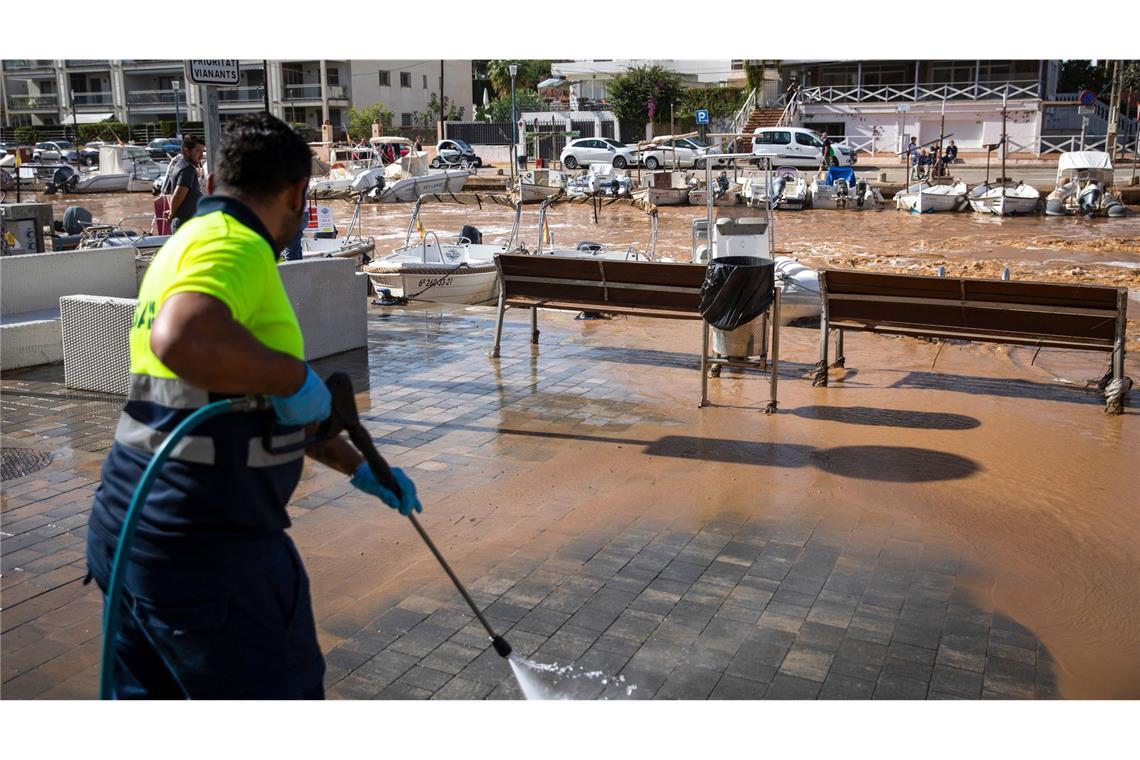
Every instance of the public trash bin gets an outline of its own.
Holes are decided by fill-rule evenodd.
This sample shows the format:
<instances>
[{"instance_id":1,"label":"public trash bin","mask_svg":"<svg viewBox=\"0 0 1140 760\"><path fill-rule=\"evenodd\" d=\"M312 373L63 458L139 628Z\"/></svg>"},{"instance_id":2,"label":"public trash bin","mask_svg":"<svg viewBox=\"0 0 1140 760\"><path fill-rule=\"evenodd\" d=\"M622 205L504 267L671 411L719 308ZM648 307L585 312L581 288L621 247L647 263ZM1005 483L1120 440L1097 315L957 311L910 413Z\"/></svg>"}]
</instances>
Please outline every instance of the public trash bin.
<instances>
[{"instance_id":1,"label":"public trash bin","mask_svg":"<svg viewBox=\"0 0 1140 760\"><path fill-rule=\"evenodd\" d=\"M729 256L711 259L701 291L700 314L712 326L714 352L719 356L740 359L766 355L766 310L775 297L774 262L769 259L747 256Z\"/></svg>"}]
</instances>

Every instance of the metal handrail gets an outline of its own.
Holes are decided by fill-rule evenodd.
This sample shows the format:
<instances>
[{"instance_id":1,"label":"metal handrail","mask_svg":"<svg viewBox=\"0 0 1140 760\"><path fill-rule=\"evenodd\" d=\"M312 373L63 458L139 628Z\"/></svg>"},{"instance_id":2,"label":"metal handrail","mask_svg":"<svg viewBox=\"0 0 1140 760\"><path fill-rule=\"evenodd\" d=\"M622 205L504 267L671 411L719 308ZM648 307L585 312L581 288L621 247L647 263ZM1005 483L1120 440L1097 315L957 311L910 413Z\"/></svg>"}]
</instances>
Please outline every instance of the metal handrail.
<instances>
[{"instance_id":1,"label":"metal handrail","mask_svg":"<svg viewBox=\"0 0 1140 760\"><path fill-rule=\"evenodd\" d=\"M440 253L441 263L443 258L442 249L437 233L434 231L429 230L425 234L422 241L422 263L428 263L426 258L427 248L427 239L429 235L435 239L435 244Z\"/></svg>"},{"instance_id":2,"label":"metal handrail","mask_svg":"<svg viewBox=\"0 0 1140 760\"><path fill-rule=\"evenodd\" d=\"M733 118L733 132L742 132L750 116L751 112L755 107L757 99L757 88L754 87L751 91L743 106L737 111Z\"/></svg>"}]
</instances>

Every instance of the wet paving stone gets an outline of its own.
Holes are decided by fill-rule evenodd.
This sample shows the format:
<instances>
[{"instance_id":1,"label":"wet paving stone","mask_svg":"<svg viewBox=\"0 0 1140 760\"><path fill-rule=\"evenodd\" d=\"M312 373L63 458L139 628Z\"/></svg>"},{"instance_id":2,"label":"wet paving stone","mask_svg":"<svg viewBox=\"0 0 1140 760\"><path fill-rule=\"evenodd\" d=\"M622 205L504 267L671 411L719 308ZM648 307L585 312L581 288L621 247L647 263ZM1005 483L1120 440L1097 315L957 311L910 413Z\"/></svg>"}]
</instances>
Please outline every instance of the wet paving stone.
<instances>
[{"instance_id":1,"label":"wet paving stone","mask_svg":"<svg viewBox=\"0 0 1140 760\"><path fill-rule=\"evenodd\" d=\"M479 606L520 655L607 675L582 695L605 699L794 699L1057 698L1056 665L1029 628L980 604L967 583L968 562L942 545L927 544L887 518L822 520L799 507L778 512L741 501L740 508L658 519L652 508L587 528L561 518L580 508L576 494L526 494L519 504L485 504L480 491L490 482L554 462L584 447L649 446L666 431L694 438L686 411L662 400L650 383L625 375L631 356L658 371L690 372L689 356L652 350L592 346L576 340L564 321L545 329L540 353L509 351L495 364L483 357L494 313L460 308L443 319L411 309L372 312L369 349L316 362L320 373L346 369L354 378L364 421L395 465L414 468L420 491L467 500L435 528L447 536L443 551L455 561ZM85 528L102 460L113 436L122 399L66 390L59 366L5 374L0 386L6 446L39 447L56 455L46 468L3 484L3 689L19 696L42 696L64 686L52 666L97 638L101 605L95 587L83 587ZM444 580L418 588L368 581L344 569L343 557L374 559L407 546L404 535L366 546L352 520L373 520L349 485L324 468L307 467L289 512L314 583L330 697L352 699L518 699L522 696L506 662L488 647L488 636ZM512 311L507 326L515 343L530 328ZM467 536L494 547L492 554L466 551ZM515 547L503 539L510 526L531 538ZM426 558L408 576L437 569Z\"/></svg>"}]
</instances>

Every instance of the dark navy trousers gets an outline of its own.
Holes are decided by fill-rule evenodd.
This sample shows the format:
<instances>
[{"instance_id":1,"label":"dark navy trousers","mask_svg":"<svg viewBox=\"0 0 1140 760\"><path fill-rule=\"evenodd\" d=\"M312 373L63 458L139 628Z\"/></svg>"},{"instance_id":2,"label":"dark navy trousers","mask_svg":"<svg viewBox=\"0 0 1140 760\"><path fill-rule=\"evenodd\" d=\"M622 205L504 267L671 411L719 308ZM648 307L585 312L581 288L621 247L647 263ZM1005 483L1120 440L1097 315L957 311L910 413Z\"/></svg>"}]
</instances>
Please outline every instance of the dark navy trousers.
<instances>
[{"instance_id":1,"label":"dark navy trousers","mask_svg":"<svg viewBox=\"0 0 1140 760\"><path fill-rule=\"evenodd\" d=\"M122 623L116 642L115 693L116 699L323 699L324 662L318 645L307 576L293 541L284 532L264 538L224 542L187 552L165 552L163 557L133 555L124 584ZM106 592L115 545L89 530L87 556L90 574Z\"/></svg>"}]
</instances>

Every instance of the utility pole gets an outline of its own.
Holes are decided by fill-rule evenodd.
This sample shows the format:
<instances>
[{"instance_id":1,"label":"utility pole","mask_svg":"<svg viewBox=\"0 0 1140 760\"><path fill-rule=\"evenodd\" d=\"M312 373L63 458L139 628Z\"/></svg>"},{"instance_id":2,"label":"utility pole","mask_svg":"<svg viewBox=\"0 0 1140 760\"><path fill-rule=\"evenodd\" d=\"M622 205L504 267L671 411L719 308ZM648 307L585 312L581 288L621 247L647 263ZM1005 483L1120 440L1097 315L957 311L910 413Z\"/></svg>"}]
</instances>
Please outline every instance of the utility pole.
<instances>
[{"instance_id":1,"label":"utility pole","mask_svg":"<svg viewBox=\"0 0 1140 760\"><path fill-rule=\"evenodd\" d=\"M270 115L270 100L268 86L269 72L268 61L263 58L263 92L265 113Z\"/></svg>"},{"instance_id":2,"label":"utility pole","mask_svg":"<svg viewBox=\"0 0 1140 760\"><path fill-rule=\"evenodd\" d=\"M176 79L172 81L172 86L175 96L175 104L176 128L175 137L181 138L180 117L180 90L181 82Z\"/></svg>"},{"instance_id":3,"label":"utility pole","mask_svg":"<svg viewBox=\"0 0 1140 760\"><path fill-rule=\"evenodd\" d=\"M444 125L445 119L444 94L444 60L440 59L440 66L439 82L440 98L439 106L440 112L440 125L439 129L438 140L442 140L446 137Z\"/></svg>"},{"instance_id":4,"label":"utility pole","mask_svg":"<svg viewBox=\"0 0 1140 760\"><path fill-rule=\"evenodd\" d=\"M517 64L510 64L508 68L511 80L512 124L511 176L513 182L517 168L518 124L516 102L515 84L518 68Z\"/></svg>"},{"instance_id":5,"label":"utility pole","mask_svg":"<svg viewBox=\"0 0 1140 760\"><path fill-rule=\"evenodd\" d=\"M1114 64L1111 82L1111 91L1109 105L1109 110L1106 145L1106 151L1111 159L1115 161L1117 129L1119 118L1119 102L1120 92L1121 62L1118 58Z\"/></svg>"}]
</instances>

